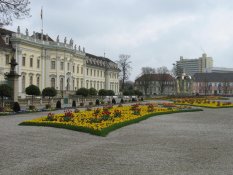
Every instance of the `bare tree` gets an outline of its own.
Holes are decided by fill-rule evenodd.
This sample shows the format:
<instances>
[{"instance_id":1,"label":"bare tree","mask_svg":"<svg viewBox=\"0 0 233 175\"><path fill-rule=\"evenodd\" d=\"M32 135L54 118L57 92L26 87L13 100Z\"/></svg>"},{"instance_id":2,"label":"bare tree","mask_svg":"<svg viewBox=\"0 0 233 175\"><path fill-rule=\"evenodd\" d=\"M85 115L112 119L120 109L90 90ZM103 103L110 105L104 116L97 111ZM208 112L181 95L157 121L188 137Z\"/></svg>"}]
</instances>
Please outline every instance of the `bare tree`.
<instances>
[{"instance_id":1,"label":"bare tree","mask_svg":"<svg viewBox=\"0 0 233 175\"><path fill-rule=\"evenodd\" d=\"M125 85L124 86L125 90L133 90L134 88L134 82L129 80L127 81L125 81Z\"/></svg>"},{"instance_id":2,"label":"bare tree","mask_svg":"<svg viewBox=\"0 0 233 175\"><path fill-rule=\"evenodd\" d=\"M20 19L25 17L29 17L30 8L28 7L30 3L29 0L0 0L0 26L2 26L12 24L12 18Z\"/></svg>"},{"instance_id":3,"label":"bare tree","mask_svg":"<svg viewBox=\"0 0 233 175\"><path fill-rule=\"evenodd\" d=\"M156 72L155 68L147 67L142 67L142 74L155 74Z\"/></svg>"},{"instance_id":4,"label":"bare tree","mask_svg":"<svg viewBox=\"0 0 233 175\"><path fill-rule=\"evenodd\" d=\"M153 77L156 72L155 68L147 67L142 67L142 73L141 75L142 79L141 84L144 90L146 96L147 94L148 96L148 90L150 86L151 82L152 84L153 78Z\"/></svg>"},{"instance_id":5,"label":"bare tree","mask_svg":"<svg viewBox=\"0 0 233 175\"><path fill-rule=\"evenodd\" d=\"M164 66L162 67L157 68L158 80L159 87L160 93L161 94L163 94L164 91L166 86L166 82L168 81L168 77L169 71L167 67Z\"/></svg>"},{"instance_id":6,"label":"bare tree","mask_svg":"<svg viewBox=\"0 0 233 175\"><path fill-rule=\"evenodd\" d=\"M208 77L205 75L202 81L204 81L202 83L202 87L201 88L204 93L205 97L208 93L210 89L209 82L209 81Z\"/></svg>"},{"instance_id":7,"label":"bare tree","mask_svg":"<svg viewBox=\"0 0 233 175\"><path fill-rule=\"evenodd\" d=\"M130 55L120 54L119 56L119 60L117 61L119 68L121 71L120 75L121 79L121 91L124 91L125 81L128 80L130 73L131 67L130 63L131 65L131 61L129 61Z\"/></svg>"},{"instance_id":8,"label":"bare tree","mask_svg":"<svg viewBox=\"0 0 233 175\"><path fill-rule=\"evenodd\" d=\"M177 77L178 76L177 73L177 68L175 63L173 63L173 66L170 72L170 73L173 77Z\"/></svg>"}]
</instances>

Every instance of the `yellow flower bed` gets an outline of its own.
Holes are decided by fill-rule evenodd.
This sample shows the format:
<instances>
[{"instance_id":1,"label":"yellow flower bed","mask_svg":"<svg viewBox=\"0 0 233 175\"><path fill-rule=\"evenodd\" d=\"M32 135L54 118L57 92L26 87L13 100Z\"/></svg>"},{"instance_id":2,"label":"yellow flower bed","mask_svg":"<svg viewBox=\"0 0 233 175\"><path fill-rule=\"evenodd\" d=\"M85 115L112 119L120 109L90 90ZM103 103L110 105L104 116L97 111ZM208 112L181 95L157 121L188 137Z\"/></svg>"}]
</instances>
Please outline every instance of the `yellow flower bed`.
<instances>
[{"instance_id":1,"label":"yellow flower bed","mask_svg":"<svg viewBox=\"0 0 233 175\"><path fill-rule=\"evenodd\" d=\"M83 111L75 113L71 111L65 111L65 114L54 114L50 113L46 116L31 120L26 121L20 124L23 125L29 125L50 126L59 127L88 132L93 134L100 135L104 136L105 135L112 130L113 130L128 124L137 122L145 118L145 119L153 115L158 115L162 114L180 112L184 111L191 110L191 107L181 106L173 107L165 108L167 107L157 107L155 104L153 110L147 110L153 108L148 108L148 105L135 105L133 106L113 107L109 108L97 109L90 111Z\"/></svg>"},{"instance_id":2,"label":"yellow flower bed","mask_svg":"<svg viewBox=\"0 0 233 175\"><path fill-rule=\"evenodd\" d=\"M213 101L211 101L206 99L194 98L185 98L181 99L178 99L174 100L174 103L178 105L189 105L201 107L214 108L224 108L233 107L233 104L230 102Z\"/></svg>"}]
</instances>

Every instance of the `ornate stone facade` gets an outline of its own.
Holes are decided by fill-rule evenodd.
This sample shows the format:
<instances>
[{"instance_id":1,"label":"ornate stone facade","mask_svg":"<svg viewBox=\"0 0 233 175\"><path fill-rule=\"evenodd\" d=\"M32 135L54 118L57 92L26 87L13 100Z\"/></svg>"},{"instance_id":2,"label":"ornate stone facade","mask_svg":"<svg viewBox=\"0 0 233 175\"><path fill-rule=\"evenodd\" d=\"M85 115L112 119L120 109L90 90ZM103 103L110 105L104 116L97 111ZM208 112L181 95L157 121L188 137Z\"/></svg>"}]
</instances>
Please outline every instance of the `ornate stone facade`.
<instances>
[{"instance_id":1,"label":"ornate stone facade","mask_svg":"<svg viewBox=\"0 0 233 175\"><path fill-rule=\"evenodd\" d=\"M63 43L59 41L59 36L55 41L46 34L42 36L41 33L33 32L33 35L29 35L28 29L25 34L20 33L20 28L18 27L17 33L4 29L0 29L1 34L0 41L0 81L4 81L4 72L8 72L10 70L9 59L13 53L19 66L17 66L17 73L22 76L19 79L19 96L24 97L25 95L25 88L32 84L37 85L41 90L47 87L52 87L61 92L71 93L82 87L100 89L109 89L114 90L117 95L119 92L119 77L118 79L119 70L116 63L106 58L93 55L85 52L85 48L81 49L81 46L73 47L74 44L72 38L68 44L66 37Z\"/></svg>"}]
</instances>

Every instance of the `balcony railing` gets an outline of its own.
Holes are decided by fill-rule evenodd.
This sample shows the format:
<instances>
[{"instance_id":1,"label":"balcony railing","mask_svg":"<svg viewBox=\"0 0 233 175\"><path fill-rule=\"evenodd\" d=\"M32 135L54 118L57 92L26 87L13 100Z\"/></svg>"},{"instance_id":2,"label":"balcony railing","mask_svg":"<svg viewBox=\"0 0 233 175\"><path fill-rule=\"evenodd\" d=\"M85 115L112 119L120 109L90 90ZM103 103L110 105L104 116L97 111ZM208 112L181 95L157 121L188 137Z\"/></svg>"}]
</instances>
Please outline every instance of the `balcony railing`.
<instances>
[{"instance_id":1,"label":"balcony railing","mask_svg":"<svg viewBox=\"0 0 233 175\"><path fill-rule=\"evenodd\" d=\"M22 34L14 33L12 35L13 40L14 38L19 39L21 39L25 41L27 41L38 44L47 46L51 46L56 47L69 49L76 52L76 53L83 54L85 53L83 51L75 50L73 47L73 45L67 44L60 42L45 41L38 38L36 38Z\"/></svg>"}]
</instances>

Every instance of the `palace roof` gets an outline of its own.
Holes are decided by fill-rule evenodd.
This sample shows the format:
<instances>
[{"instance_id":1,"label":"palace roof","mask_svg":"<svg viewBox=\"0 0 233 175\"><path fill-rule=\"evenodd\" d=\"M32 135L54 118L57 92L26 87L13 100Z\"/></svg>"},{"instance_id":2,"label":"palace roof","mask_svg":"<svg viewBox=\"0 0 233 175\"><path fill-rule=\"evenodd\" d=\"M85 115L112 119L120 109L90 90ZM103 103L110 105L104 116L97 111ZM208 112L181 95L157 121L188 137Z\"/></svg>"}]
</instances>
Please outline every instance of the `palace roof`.
<instances>
[{"instance_id":1,"label":"palace roof","mask_svg":"<svg viewBox=\"0 0 233 175\"><path fill-rule=\"evenodd\" d=\"M194 81L199 82L233 82L233 73L196 73L194 76Z\"/></svg>"}]
</instances>

